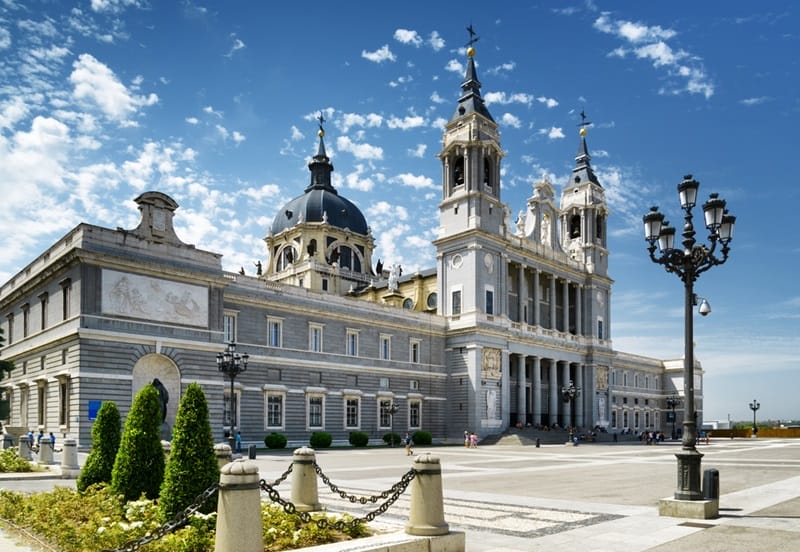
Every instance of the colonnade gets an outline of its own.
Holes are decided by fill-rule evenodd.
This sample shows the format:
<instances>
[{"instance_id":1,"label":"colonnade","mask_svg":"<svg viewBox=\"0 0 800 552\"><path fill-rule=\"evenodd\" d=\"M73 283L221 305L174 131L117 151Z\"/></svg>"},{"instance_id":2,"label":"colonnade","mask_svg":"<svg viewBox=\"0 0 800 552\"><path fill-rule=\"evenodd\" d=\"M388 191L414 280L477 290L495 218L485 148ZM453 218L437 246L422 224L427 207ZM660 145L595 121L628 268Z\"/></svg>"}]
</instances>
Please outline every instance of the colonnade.
<instances>
[{"instance_id":1,"label":"colonnade","mask_svg":"<svg viewBox=\"0 0 800 552\"><path fill-rule=\"evenodd\" d=\"M512 379L512 385L516 385L516 420L512 419L512 423L553 426L557 424L563 427L571 426L582 427L591 422L585 415L586 396L592 397L594 390L590 388L593 381L591 377L592 367L581 363L512 353L510 359L515 368L516 384ZM569 387L571 381L581 393L568 402L563 401L562 389Z\"/></svg>"}]
</instances>

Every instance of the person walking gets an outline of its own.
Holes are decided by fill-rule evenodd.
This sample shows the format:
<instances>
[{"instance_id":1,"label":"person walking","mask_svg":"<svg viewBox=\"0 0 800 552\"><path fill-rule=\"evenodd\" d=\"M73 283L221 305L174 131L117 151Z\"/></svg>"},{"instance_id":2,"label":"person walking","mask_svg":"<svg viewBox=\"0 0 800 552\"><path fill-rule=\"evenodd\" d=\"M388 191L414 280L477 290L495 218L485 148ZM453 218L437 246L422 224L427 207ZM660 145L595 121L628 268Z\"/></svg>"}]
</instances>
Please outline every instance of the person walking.
<instances>
[{"instance_id":1,"label":"person walking","mask_svg":"<svg viewBox=\"0 0 800 552\"><path fill-rule=\"evenodd\" d=\"M412 444L413 446L413 440L409 433L407 431L405 434L404 441L406 449L406 455L409 456L413 455Z\"/></svg>"},{"instance_id":2,"label":"person walking","mask_svg":"<svg viewBox=\"0 0 800 552\"><path fill-rule=\"evenodd\" d=\"M235 448L236 452L241 452L242 450L242 438L240 432L241 431L237 431L235 437Z\"/></svg>"},{"instance_id":3,"label":"person walking","mask_svg":"<svg viewBox=\"0 0 800 552\"><path fill-rule=\"evenodd\" d=\"M464 430L464 444L465 448L469 448L471 444L471 438L470 434L468 430Z\"/></svg>"}]
</instances>

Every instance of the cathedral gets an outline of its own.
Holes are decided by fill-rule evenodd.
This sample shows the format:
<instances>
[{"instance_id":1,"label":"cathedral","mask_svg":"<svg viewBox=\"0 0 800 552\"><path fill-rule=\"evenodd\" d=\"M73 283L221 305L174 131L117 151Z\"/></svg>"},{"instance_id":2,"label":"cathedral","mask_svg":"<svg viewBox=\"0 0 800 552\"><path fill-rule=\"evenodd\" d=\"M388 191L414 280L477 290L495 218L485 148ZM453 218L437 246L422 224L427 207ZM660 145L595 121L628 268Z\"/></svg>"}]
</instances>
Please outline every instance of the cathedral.
<instances>
[{"instance_id":1,"label":"cathedral","mask_svg":"<svg viewBox=\"0 0 800 552\"><path fill-rule=\"evenodd\" d=\"M320 115L317 151L309 163L310 180L303 192L277 211L265 239L267 261L254 277L222 270L222 253L201 250L177 237L172 220L180 216L179 205L168 195L152 190L136 197L142 220L135 229L109 229L82 222L0 287L0 321L7 339L0 356L16 367L1 383L0 421L16 431L40 428L76 438L83 449L91 445L91 425L103 400L113 400L125 417L138 390L156 380L161 384L164 410L163 437L168 440L183 390L194 381L204 387L216 440L238 430L246 443L261 443L269 432L284 433L292 447L307 444L311 432L328 431L336 444L347 444L350 432L364 432L377 444L386 433L425 430L439 443L460 441L467 430L483 437L526 426L666 432L675 419L666 402L683 388L681 359L667 361L614 351L611 339L611 292L605 191L592 168L584 123L573 170L560 195L546 177L534 183L531 197L514 211L502 201L502 148L498 126L483 100L471 46L459 100L443 132L438 233L431 268L410 274L374 258L375 238L363 213L331 184L333 165L325 150L324 120ZM221 363L241 353L244 363L234 379L223 372ZM702 416L702 372L697 365L696 408Z\"/></svg>"}]
</instances>

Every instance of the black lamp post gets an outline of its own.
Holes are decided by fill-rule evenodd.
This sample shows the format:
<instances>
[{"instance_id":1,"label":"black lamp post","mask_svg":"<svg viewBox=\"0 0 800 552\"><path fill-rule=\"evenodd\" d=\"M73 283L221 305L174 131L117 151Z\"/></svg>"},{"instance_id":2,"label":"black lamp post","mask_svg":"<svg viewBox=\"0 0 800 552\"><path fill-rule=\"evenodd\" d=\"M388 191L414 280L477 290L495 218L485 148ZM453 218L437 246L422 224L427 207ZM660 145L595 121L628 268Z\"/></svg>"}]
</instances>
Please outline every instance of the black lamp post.
<instances>
[{"instance_id":1,"label":"black lamp post","mask_svg":"<svg viewBox=\"0 0 800 552\"><path fill-rule=\"evenodd\" d=\"M749 404L749 408L753 411L753 428L752 432L754 436L757 436L758 430L756 422L756 411L760 408L760 404L755 399Z\"/></svg>"},{"instance_id":2,"label":"black lamp post","mask_svg":"<svg viewBox=\"0 0 800 552\"><path fill-rule=\"evenodd\" d=\"M236 416L234 384L236 376L246 371L249 357L247 353L240 354L236 352L236 344L233 342L229 342L224 352L217 353L216 361L219 371L230 378L231 389L230 396L230 434L228 438L232 453L234 451L235 437Z\"/></svg>"},{"instance_id":3,"label":"black lamp post","mask_svg":"<svg viewBox=\"0 0 800 552\"><path fill-rule=\"evenodd\" d=\"M570 442L572 439L572 420L573 416L572 415L575 398L579 396L582 388L575 386L573 381L571 379L568 386L562 386L561 391L563 402L569 403L569 420Z\"/></svg>"},{"instance_id":4,"label":"black lamp post","mask_svg":"<svg viewBox=\"0 0 800 552\"><path fill-rule=\"evenodd\" d=\"M676 439L676 432L675 427L676 419L675 408L680 402L680 397L673 395L666 399L666 404L668 408L671 408L671 416L672 428L671 439L674 440Z\"/></svg>"},{"instance_id":5,"label":"black lamp post","mask_svg":"<svg viewBox=\"0 0 800 552\"><path fill-rule=\"evenodd\" d=\"M398 407L392 402L389 407L386 408L386 412L390 415L390 446L393 447L394 445L394 435L393 424L394 414L398 411Z\"/></svg>"},{"instance_id":6,"label":"black lamp post","mask_svg":"<svg viewBox=\"0 0 800 552\"><path fill-rule=\"evenodd\" d=\"M682 450L676 454L678 462L678 482L675 500L699 500L703 498L700 483L700 468L702 455L695 448L697 434L694 392L693 308L700 298L694 294L693 287L695 281L701 274L714 266L723 264L727 259L735 221L735 217L727 213L725 201L713 193L703 206L705 225L709 232L708 244L696 244L692 210L696 203L699 183L688 174L678 186L678 190L681 207L685 213L681 247L674 247L676 229L664 221L664 215L654 206L643 218L646 239L649 243L648 251L653 262L664 266L666 271L675 274L683 281L685 289L684 398L685 402L684 429L682 439ZM699 312L705 316L711 311L707 303L703 298ZM719 256L715 255L718 244L722 247ZM661 255L655 256L656 242Z\"/></svg>"}]
</instances>

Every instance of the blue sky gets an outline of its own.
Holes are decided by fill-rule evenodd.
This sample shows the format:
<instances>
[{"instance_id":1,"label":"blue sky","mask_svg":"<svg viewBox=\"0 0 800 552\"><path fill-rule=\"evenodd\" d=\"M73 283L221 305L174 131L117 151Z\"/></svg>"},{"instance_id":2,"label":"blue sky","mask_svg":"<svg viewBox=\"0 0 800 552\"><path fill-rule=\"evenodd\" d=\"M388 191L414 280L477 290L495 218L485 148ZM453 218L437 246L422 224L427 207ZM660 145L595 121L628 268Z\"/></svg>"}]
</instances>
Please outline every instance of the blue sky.
<instances>
[{"instance_id":1,"label":"blue sky","mask_svg":"<svg viewBox=\"0 0 800 552\"><path fill-rule=\"evenodd\" d=\"M433 267L441 169L438 158L443 124L454 112L464 71L468 24L477 31L476 58L484 98L500 127L505 156L502 176L503 198L516 216L532 192L532 183L546 172L559 189L574 165L581 109L594 124L587 135L594 168L605 188L612 213L609 223L610 272L614 280L611 334L615 349L662 358L679 358L683 351L683 283L648 259L640 218L655 203L675 225L682 220L675 187L688 172L701 182L700 198L718 191L737 220L730 260L702 275L695 290L711 302L713 314L695 320L696 355L705 367L705 419L753 419L747 404L755 398L762 404L758 418L800 418L796 381L800 351L800 292L795 281L800 256L795 223L798 200L796 129L800 112L800 19L795 2L571 2L405 2L385 7L374 2L161 2L137 0L41 1L0 0L0 267L0 281L9 278L79 222L132 229L139 221L133 198L147 189L168 193L180 204L175 226L183 241L221 253L226 270L248 269L266 254L262 239L279 207L301 192L310 179L306 163L316 150L316 115L326 114L326 147L335 167L335 186L363 210L376 237L377 257L410 270Z\"/></svg>"}]
</instances>

